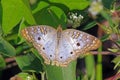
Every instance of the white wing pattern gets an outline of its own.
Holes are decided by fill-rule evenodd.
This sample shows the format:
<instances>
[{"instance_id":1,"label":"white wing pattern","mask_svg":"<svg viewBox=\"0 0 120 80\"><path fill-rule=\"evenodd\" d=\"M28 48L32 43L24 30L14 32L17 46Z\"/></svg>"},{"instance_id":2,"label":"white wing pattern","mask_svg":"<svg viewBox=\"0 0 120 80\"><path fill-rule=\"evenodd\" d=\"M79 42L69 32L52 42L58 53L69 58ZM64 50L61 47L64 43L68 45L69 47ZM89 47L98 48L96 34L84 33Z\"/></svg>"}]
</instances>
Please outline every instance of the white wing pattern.
<instances>
[{"instance_id":1,"label":"white wing pattern","mask_svg":"<svg viewBox=\"0 0 120 80\"><path fill-rule=\"evenodd\" d=\"M101 44L100 40L91 35L84 32L72 29L66 29L68 30L64 30L62 33L62 36L60 41L61 43L60 42L58 49L59 47L59 51L58 55L57 60L60 65L65 66L71 62L73 60L77 59L78 56L79 58L80 54L87 52L91 50L97 49Z\"/></svg>"},{"instance_id":2,"label":"white wing pattern","mask_svg":"<svg viewBox=\"0 0 120 80\"><path fill-rule=\"evenodd\" d=\"M26 38L27 41L32 42L33 46L37 49L39 53L43 58L44 59L46 64L50 64L63 67L67 66L71 61L76 59L78 59L76 58L80 56L80 54L87 52L87 51L97 49L101 44L100 40L91 35L84 32L72 29L69 29L62 31L62 28L60 27L59 26L57 30L56 30L53 28L49 26L43 25L39 25L41 26L30 27L23 29L22 32L23 37Z\"/></svg>"},{"instance_id":3,"label":"white wing pattern","mask_svg":"<svg viewBox=\"0 0 120 80\"><path fill-rule=\"evenodd\" d=\"M35 48L36 48L39 53L44 59L46 64L50 64L50 61L54 61L55 59L55 53L56 51L55 50L57 46L56 42L57 40L57 33L55 29L51 27L43 25L39 26L33 26L23 29L21 33L22 33L23 37L27 39L26 40L32 43Z\"/></svg>"}]
</instances>

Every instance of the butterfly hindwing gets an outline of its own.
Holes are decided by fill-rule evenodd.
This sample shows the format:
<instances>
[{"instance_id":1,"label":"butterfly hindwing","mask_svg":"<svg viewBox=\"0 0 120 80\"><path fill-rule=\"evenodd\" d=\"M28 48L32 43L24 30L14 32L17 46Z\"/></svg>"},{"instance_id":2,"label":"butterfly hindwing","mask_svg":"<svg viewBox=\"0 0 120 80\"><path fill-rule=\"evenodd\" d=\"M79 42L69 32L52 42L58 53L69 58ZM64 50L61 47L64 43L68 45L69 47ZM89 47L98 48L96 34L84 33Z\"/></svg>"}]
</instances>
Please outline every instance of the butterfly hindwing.
<instances>
[{"instance_id":1,"label":"butterfly hindwing","mask_svg":"<svg viewBox=\"0 0 120 80\"><path fill-rule=\"evenodd\" d=\"M61 39L60 37L58 48L58 52L56 56L57 64L61 66L67 66L67 65L69 62L70 61L74 59L75 57L73 47L69 41L68 42L69 38L70 37L65 36L67 35L61 34Z\"/></svg>"},{"instance_id":2,"label":"butterfly hindwing","mask_svg":"<svg viewBox=\"0 0 120 80\"><path fill-rule=\"evenodd\" d=\"M22 34L26 40L32 43L33 45L41 55L44 59L46 64L50 64L50 61L53 61L55 59L56 45L57 47L56 42L57 39L55 38L57 38L56 31L54 28L48 26L42 25L44 26L40 25L42 26L34 26L26 28L22 30Z\"/></svg>"}]
</instances>

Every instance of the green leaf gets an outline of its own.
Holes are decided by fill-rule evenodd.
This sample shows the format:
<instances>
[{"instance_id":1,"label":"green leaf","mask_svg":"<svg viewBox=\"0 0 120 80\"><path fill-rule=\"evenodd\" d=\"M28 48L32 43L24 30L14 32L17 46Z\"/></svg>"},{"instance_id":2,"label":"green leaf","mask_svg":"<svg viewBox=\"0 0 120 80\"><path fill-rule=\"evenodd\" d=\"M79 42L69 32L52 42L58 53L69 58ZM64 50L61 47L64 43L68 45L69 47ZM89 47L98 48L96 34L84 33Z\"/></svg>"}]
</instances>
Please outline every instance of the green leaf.
<instances>
[{"instance_id":1,"label":"green leaf","mask_svg":"<svg viewBox=\"0 0 120 80\"><path fill-rule=\"evenodd\" d=\"M50 6L46 7L42 9L36 13L35 12L34 16L36 20L37 24L48 25L56 27L59 25L63 26L64 27L66 23L66 18L65 13L59 8L54 6L48 7Z\"/></svg>"},{"instance_id":2,"label":"green leaf","mask_svg":"<svg viewBox=\"0 0 120 80\"><path fill-rule=\"evenodd\" d=\"M42 67L41 62L34 54L30 53L28 54L16 57L16 61L18 64L18 65L22 71L26 71L37 72L41 72L42 71Z\"/></svg>"},{"instance_id":3,"label":"green leaf","mask_svg":"<svg viewBox=\"0 0 120 80\"><path fill-rule=\"evenodd\" d=\"M35 76L24 72L20 72L22 73L19 73L11 78L10 80L37 80Z\"/></svg>"},{"instance_id":4,"label":"green leaf","mask_svg":"<svg viewBox=\"0 0 120 80\"><path fill-rule=\"evenodd\" d=\"M23 1L23 2L25 5L26 6L30 9L31 8L30 3L30 1L28 0L20 0Z\"/></svg>"},{"instance_id":5,"label":"green leaf","mask_svg":"<svg viewBox=\"0 0 120 80\"><path fill-rule=\"evenodd\" d=\"M97 23L96 21L93 21L91 22L84 27L83 30L87 30L95 26Z\"/></svg>"},{"instance_id":6,"label":"green leaf","mask_svg":"<svg viewBox=\"0 0 120 80\"><path fill-rule=\"evenodd\" d=\"M15 48L8 42L1 37L0 38L0 53L4 54L2 55L11 56L15 56L16 54Z\"/></svg>"},{"instance_id":7,"label":"green leaf","mask_svg":"<svg viewBox=\"0 0 120 80\"><path fill-rule=\"evenodd\" d=\"M109 15L106 11L102 11L100 12L103 17L109 22L110 26L110 27L114 27L113 24L112 17L110 15L110 13Z\"/></svg>"},{"instance_id":8,"label":"green leaf","mask_svg":"<svg viewBox=\"0 0 120 80\"><path fill-rule=\"evenodd\" d=\"M120 39L115 42L119 44L120 44Z\"/></svg>"},{"instance_id":9,"label":"green leaf","mask_svg":"<svg viewBox=\"0 0 120 80\"><path fill-rule=\"evenodd\" d=\"M48 65L46 67L46 75L48 79L49 80L76 80L76 61L71 62L67 67L60 67Z\"/></svg>"},{"instance_id":10,"label":"green leaf","mask_svg":"<svg viewBox=\"0 0 120 80\"><path fill-rule=\"evenodd\" d=\"M43 59L35 48L32 48L31 50L34 54L41 62L42 65L44 65L44 60Z\"/></svg>"},{"instance_id":11,"label":"green leaf","mask_svg":"<svg viewBox=\"0 0 120 80\"><path fill-rule=\"evenodd\" d=\"M2 29L1 24L2 26L1 22L2 24L2 17L0 17L0 37L2 34ZM0 16L2 16L2 10L1 1L0 4Z\"/></svg>"},{"instance_id":12,"label":"green leaf","mask_svg":"<svg viewBox=\"0 0 120 80\"><path fill-rule=\"evenodd\" d=\"M110 51L114 53L116 53L120 51L119 49L113 48L108 48L108 51Z\"/></svg>"},{"instance_id":13,"label":"green leaf","mask_svg":"<svg viewBox=\"0 0 120 80\"><path fill-rule=\"evenodd\" d=\"M31 12L34 14L41 10L42 9L48 6L49 6L49 4L43 1L40 1L37 5L37 7Z\"/></svg>"},{"instance_id":14,"label":"green leaf","mask_svg":"<svg viewBox=\"0 0 120 80\"><path fill-rule=\"evenodd\" d=\"M18 34L18 36L19 42L18 40L17 44L22 44L20 43L24 42L24 39L21 34L21 30L25 28L27 26L25 22L25 19L23 18L20 23Z\"/></svg>"},{"instance_id":15,"label":"green leaf","mask_svg":"<svg viewBox=\"0 0 120 80\"><path fill-rule=\"evenodd\" d=\"M117 0L102 0L104 7L108 9L111 9L112 6L110 6L114 4L112 3Z\"/></svg>"},{"instance_id":16,"label":"green leaf","mask_svg":"<svg viewBox=\"0 0 120 80\"><path fill-rule=\"evenodd\" d=\"M6 34L10 32L20 21L22 18L26 18L24 19L26 20L28 24L35 24L35 21L30 10L27 5L24 5L27 3L23 3L26 1L23 2L22 0L1 0L3 10L2 23L2 28L4 33Z\"/></svg>"},{"instance_id":17,"label":"green leaf","mask_svg":"<svg viewBox=\"0 0 120 80\"><path fill-rule=\"evenodd\" d=\"M115 65L114 69L117 69L115 68L120 67L120 56L118 56L111 61L114 63L115 63Z\"/></svg>"},{"instance_id":18,"label":"green leaf","mask_svg":"<svg viewBox=\"0 0 120 80\"><path fill-rule=\"evenodd\" d=\"M63 5L65 5L71 10L75 9L82 10L88 7L90 3L90 1L86 0L48 0L55 3L65 4Z\"/></svg>"},{"instance_id":19,"label":"green leaf","mask_svg":"<svg viewBox=\"0 0 120 80\"><path fill-rule=\"evenodd\" d=\"M104 41L108 40L110 35L108 34L104 34L106 35L102 36L101 41L104 42Z\"/></svg>"},{"instance_id":20,"label":"green leaf","mask_svg":"<svg viewBox=\"0 0 120 80\"><path fill-rule=\"evenodd\" d=\"M4 69L6 67L6 63L3 57L0 55L0 70Z\"/></svg>"},{"instance_id":21,"label":"green leaf","mask_svg":"<svg viewBox=\"0 0 120 80\"><path fill-rule=\"evenodd\" d=\"M1 36L3 32L2 31L1 22L0 24L0 36Z\"/></svg>"},{"instance_id":22,"label":"green leaf","mask_svg":"<svg viewBox=\"0 0 120 80\"><path fill-rule=\"evenodd\" d=\"M37 80L33 78L35 77L34 76L27 73L22 72L16 75L19 76L21 78L23 79L21 80L28 80L26 79L33 80Z\"/></svg>"}]
</instances>

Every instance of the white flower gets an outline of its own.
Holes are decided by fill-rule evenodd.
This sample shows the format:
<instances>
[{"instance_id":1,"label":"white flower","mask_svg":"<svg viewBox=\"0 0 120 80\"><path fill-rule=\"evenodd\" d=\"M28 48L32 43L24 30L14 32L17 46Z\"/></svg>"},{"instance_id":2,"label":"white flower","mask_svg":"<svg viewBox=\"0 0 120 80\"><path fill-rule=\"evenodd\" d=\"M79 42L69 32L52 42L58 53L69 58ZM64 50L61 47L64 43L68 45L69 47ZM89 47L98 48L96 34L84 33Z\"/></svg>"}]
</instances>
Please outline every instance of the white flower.
<instances>
[{"instance_id":1,"label":"white flower","mask_svg":"<svg viewBox=\"0 0 120 80\"><path fill-rule=\"evenodd\" d=\"M95 16L100 13L101 10L103 10L103 6L101 0L96 1L96 0L92 2L89 9L87 10L94 16Z\"/></svg>"},{"instance_id":2,"label":"white flower","mask_svg":"<svg viewBox=\"0 0 120 80\"><path fill-rule=\"evenodd\" d=\"M80 26L81 20L82 22L83 17L80 13L79 15L76 13L70 13L69 19L68 20L68 24L71 24L73 28L75 28L79 26Z\"/></svg>"}]
</instances>

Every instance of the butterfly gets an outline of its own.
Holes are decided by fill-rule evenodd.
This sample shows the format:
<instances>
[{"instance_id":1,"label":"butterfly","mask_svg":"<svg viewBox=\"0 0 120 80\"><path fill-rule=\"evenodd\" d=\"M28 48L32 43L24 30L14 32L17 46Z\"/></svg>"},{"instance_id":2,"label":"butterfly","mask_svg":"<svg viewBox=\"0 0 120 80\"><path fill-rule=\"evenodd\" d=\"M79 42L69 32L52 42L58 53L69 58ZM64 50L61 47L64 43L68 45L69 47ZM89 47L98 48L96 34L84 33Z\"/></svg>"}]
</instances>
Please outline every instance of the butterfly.
<instances>
[{"instance_id":1,"label":"butterfly","mask_svg":"<svg viewBox=\"0 0 120 80\"><path fill-rule=\"evenodd\" d=\"M32 43L35 48L36 48L39 53L43 58L44 59L44 63L58 66L62 67L66 67L70 62L76 59L82 54L91 50L97 49L101 44L101 41L95 37L91 35L81 31L73 29L70 29L62 30L61 26L58 27L57 30L52 27L45 25L40 25L38 26L34 26L28 27L22 30L21 33L24 38L28 41Z\"/></svg>"}]
</instances>

